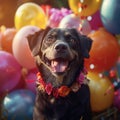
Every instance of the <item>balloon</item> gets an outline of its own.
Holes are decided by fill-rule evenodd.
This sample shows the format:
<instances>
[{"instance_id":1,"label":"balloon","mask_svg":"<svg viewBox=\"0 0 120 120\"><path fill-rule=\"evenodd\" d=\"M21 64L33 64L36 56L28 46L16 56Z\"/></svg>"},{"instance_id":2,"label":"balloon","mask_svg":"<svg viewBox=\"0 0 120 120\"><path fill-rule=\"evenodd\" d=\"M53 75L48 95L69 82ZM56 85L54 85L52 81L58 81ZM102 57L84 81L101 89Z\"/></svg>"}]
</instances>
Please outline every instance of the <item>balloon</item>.
<instances>
[{"instance_id":1,"label":"balloon","mask_svg":"<svg viewBox=\"0 0 120 120\"><path fill-rule=\"evenodd\" d=\"M47 18L42 8L38 5L34 3L30 2L26 3L25 3L18 7L18 8L15 14L15 18L14 23L15 21L15 27L18 29L22 28L23 26L30 25L34 25L43 29L45 29L47 24Z\"/></svg>"},{"instance_id":2,"label":"balloon","mask_svg":"<svg viewBox=\"0 0 120 120\"><path fill-rule=\"evenodd\" d=\"M14 27L14 16L17 9L19 5L20 5L26 2L33 1L33 0L11 0L13 1L7 0L3 0L5 1L0 2L0 27L1 25L5 25L5 26L10 28L13 27ZM35 1L37 0L34 0Z\"/></svg>"},{"instance_id":3,"label":"balloon","mask_svg":"<svg viewBox=\"0 0 120 120\"><path fill-rule=\"evenodd\" d=\"M118 89L115 93L114 98L113 105L120 110L120 89Z\"/></svg>"},{"instance_id":4,"label":"balloon","mask_svg":"<svg viewBox=\"0 0 120 120\"><path fill-rule=\"evenodd\" d=\"M0 50L2 50L2 47L1 42L3 38L3 35L1 31L0 33Z\"/></svg>"},{"instance_id":5,"label":"balloon","mask_svg":"<svg viewBox=\"0 0 120 120\"><path fill-rule=\"evenodd\" d=\"M17 31L15 28L5 28L5 30L1 33L3 34L1 42L2 49L8 52L12 53L12 42L15 35Z\"/></svg>"},{"instance_id":6,"label":"balloon","mask_svg":"<svg viewBox=\"0 0 120 120\"><path fill-rule=\"evenodd\" d=\"M120 41L120 34L116 34L118 35L115 35L118 41Z\"/></svg>"},{"instance_id":7,"label":"balloon","mask_svg":"<svg viewBox=\"0 0 120 120\"><path fill-rule=\"evenodd\" d=\"M112 105L114 96L114 89L110 89L112 90L107 94L105 94L107 90L109 87L110 86L112 85L111 81L106 77L102 76L104 77L100 76L101 74L93 72L88 72L87 78L90 80L88 85L89 85L91 97L90 100L91 98L91 105L92 111L97 112L98 112L102 111L108 108Z\"/></svg>"},{"instance_id":8,"label":"balloon","mask_svg":"<svg viewBox=\"0 0 120 120\"><path fill-rule=\"evenodd\" d=\"M120 57L119 55L118 60L116 64L116 66L118 77L119 79L120 75Z\"/></svg>"},{"instance_id":9,"label":"balloon","mask_svg":"<svg viewBox=\"0 0 120 120\"><path fill-rule=\"evenodd\" d=\"M91 27L88 21L84 19L83 21L82 19L81 28L81 33L85 35L86 35L90 34L91 30Z\"/></svg>"},{"instance_id":10,"label":"balloon","mask_svg":"<svg viewBox=\"0 0 120 120\"><path fill-rule=\"evenodd\" d=\"M2 111L2 115L5 116L6 116L7 120L33 120L33 110L35 99L35 94L32 92L28 90L20 89L22 90L17 90L10 93L6 96L5 97L3 101L2 108L3 108Z\"/></svg>"},{"instance_id":11,"label":"balloon","mask_svg":"<svg viewBox=\"0 0 120 120\"><path fill-rule=\"evenodd\" d=\"M114 34L120 34L120 26L119 28L120 24L120 11L119 13L120 9L120 0L114 0L108 1L110 0L104 0L102 4L100 14L101 12L101 19L105 28L110 32Z\"/></svg>"},{"instance_id":12,"label":"balloon","mask_svg":"<svg viewBox=\"0 0 120 120\"><path fill-rule=\"evenodd\" d=\"M69 5L71 9L71 11L72 9L74 13L83 17L85 17L93 14L100 8L102 1L103 0L69 0L68 3L69 1Z\"/></svg>"},{"instance_id":13,"label":"balloon","mask_svg":"<svg viewBox=\"0 0 120 120\"><path fill-rule=\"evenodd\" d=\"M100 72L107 70L108 70L115 65L116 62L118 58L119 52L119 46L117 41L115 37L114 36L103 29L99 29L99 30L92 33L88 35L93 41L92 47L90 53L90 58L85 60L85 66L86 66L88 70L93 71L102 71Z\"/></svg>"},{"instance_id":14,"label":"balloon","mask_svg":"<svg viewBox=\"0 0 120 120\"><path fill-rule=\"evenodd\" d=\"M38 70L36 69L31 69L33 70L29 70L27 75L25 77L25 88L30 90L35 93L36 93L36 83Z\"/></svg>"},{"instance_id":15,"label":"balloon","mask_svg":"<svg viewBox=\"0 0 120 120\"><path fill-rule=\"evenodd\" d=\"M60 24L59 22L59 27L62 28L75 28L79 30L80 28L81 21L79 17L74 14L70 14L66 16L61 20Z\"/></svg>"},{"instance_id":16,"label":"balloon","mask_svg":"<svg viewBox=\"0 0 120 120\"><path fill-rule=\"evenodd\" d=\"M103 27L103 26L100 15L100 12L99 9L96 13L91 16L91 20L88 20L92 29L93 30L97 30L101 27ZM88 16L88 18L89 18L89 17Z\"/></svg>"},{"instance_id":17,"label":"balloon","mask_svg":"<svg viewBox=\"0 0 120 120\"><path fill-rule=\"evenodd\" d=\"M51 6L50 5L46 5L42 4L41 7L44 11L46 15L48 15L51 8Z\"/></svg>"},{"instance_id":18,"label":"balloon","mask_svg":"<svg viewBox=\"0 0 120 120\"><path fill-rule=\"evenodd\" d=\"M26 68L31 69L35 67L36 67L34 59L29 48L27 40L27 36L30 34L32 34L40 30L38 27L34 26L26 26L22 28L21 28L16 34L14 38L12 46L13 54L14 55L16 59L21 65L22 66Z\"/></svg>"},{"instance_id":19,"label":"balloon","mask_svg":"<svg viewBox=\"0 0 120 120\"><path fill-rule=\"evenodd\" d=\"M21 73L21 67L12 54L9 53L4 51L0 51L0 96L4 96L2 95L6 94L11 91L15 89L20 88L22 83L24 82L22 81L20 81Z\"/></svg>"},{"instance_id":20,"label":"balloon","mask_svg":"<svg viewBox=\"0 0 120 120\"><path fill-rule=\"evenodd\" d=\"M115 36L118 41L118 44L119 42L120 43L120 35L120 34L116 35ZM119 47L120 49L120 44Z\"/></svg>"}]
</instances>

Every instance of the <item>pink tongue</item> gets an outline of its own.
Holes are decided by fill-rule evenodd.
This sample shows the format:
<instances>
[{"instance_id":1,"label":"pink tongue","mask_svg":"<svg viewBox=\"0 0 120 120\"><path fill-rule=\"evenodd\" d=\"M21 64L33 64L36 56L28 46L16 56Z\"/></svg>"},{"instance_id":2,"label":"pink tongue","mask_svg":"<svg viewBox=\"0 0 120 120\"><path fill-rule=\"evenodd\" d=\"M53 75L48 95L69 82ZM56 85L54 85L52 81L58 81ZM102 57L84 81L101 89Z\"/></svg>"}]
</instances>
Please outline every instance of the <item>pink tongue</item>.
<instances>
[{"instance_id":1,"label":"pink tongue","mask_svg":"<svg viewBox=\"0 0 120 120\"><path fill-rule=\"evenodd\" d=\"M53 61L52 60L51 65L53 72L64 72L66 69L68 65L68 62L66 61Z\"/></svg>"}]
</instances>

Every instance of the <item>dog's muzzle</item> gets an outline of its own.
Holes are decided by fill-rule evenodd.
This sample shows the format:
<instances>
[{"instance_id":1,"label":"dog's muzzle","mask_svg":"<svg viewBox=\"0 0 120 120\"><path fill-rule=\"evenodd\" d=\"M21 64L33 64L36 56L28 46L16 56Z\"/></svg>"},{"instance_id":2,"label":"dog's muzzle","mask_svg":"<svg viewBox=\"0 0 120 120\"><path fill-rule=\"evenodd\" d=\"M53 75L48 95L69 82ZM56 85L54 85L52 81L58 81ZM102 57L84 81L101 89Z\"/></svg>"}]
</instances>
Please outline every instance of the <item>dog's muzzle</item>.
<instances>
[{"instance_id":1,"label":"dog's muzzle","mask_svg":"<svg viewBox=\"0 0 120 120\"><path fill-rule=\"evenodd\" d=\"M72 51L66 43L61 42L56 44L55 44L53 48L49 50L49 53L46 53L45 58L45 60L47 64L53 73L61 75L59 74L61 74L65 73L69 68L69 67L75 56L72 52Z\"/></svg>"}]
</instances>

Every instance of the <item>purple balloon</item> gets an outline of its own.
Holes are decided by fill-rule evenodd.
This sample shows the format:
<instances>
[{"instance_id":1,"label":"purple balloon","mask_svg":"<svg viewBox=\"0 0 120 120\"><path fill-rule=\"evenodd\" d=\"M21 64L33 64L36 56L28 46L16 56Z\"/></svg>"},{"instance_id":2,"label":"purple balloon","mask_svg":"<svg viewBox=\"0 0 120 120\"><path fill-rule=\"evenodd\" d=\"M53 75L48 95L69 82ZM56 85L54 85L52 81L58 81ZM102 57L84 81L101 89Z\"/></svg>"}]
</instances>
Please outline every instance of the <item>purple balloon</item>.
<instances>
[{"instance_id":1,"label":"purple balloon","mask_svg":"<svg viewBox=\"0 0 120 120\"><path fill-rule=\"evenodd\" d=\"M0 96L1 96L7 93L12 90L16 89L16 88L20 87L22 81L20 81L21 73L21 67L12 54L9 53L4 51L0 51Z\"/></svg>"},{"instance_id":2,"label":"purple balloon","mask_svg":"<svg viewBox=\"0 0 120 120\"><path fill-rule=\"evenodd\" d=\"M116 93L114 97L114 103L113 101L114 106L120 110L120 89L119 89L114 93Z\"/></svg>"}]
</instances>

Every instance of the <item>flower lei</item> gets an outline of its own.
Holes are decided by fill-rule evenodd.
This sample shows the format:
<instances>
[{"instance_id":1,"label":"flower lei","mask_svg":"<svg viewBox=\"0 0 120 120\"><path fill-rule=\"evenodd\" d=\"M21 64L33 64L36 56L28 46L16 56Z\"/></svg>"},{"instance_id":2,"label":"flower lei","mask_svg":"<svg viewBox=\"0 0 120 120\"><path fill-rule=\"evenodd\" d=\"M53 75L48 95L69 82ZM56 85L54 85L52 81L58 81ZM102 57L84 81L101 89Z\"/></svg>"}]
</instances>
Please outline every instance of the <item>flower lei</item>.
<instances>
[{"instance_id":1,"label":"flower lei","mask_svg":"<svg viewBox=\"0 0 120 120\"><path fill-rule=\"evenodd\" d=\"M88 80L86 78L87 72L85 68L83 71L84 72L81 72L77 79L72 85L71 87L66 86L64 85L57 88L53 87L51 83L46 83L41 76L40 72L37 73L37 81L38 89L43 92L45 92L49 95L52 95L56 98L60 97L64 97L68 95L71 91L76 92L78 91L82 84L85 84L85 80Z\"/></svg>"}]
</instances>

